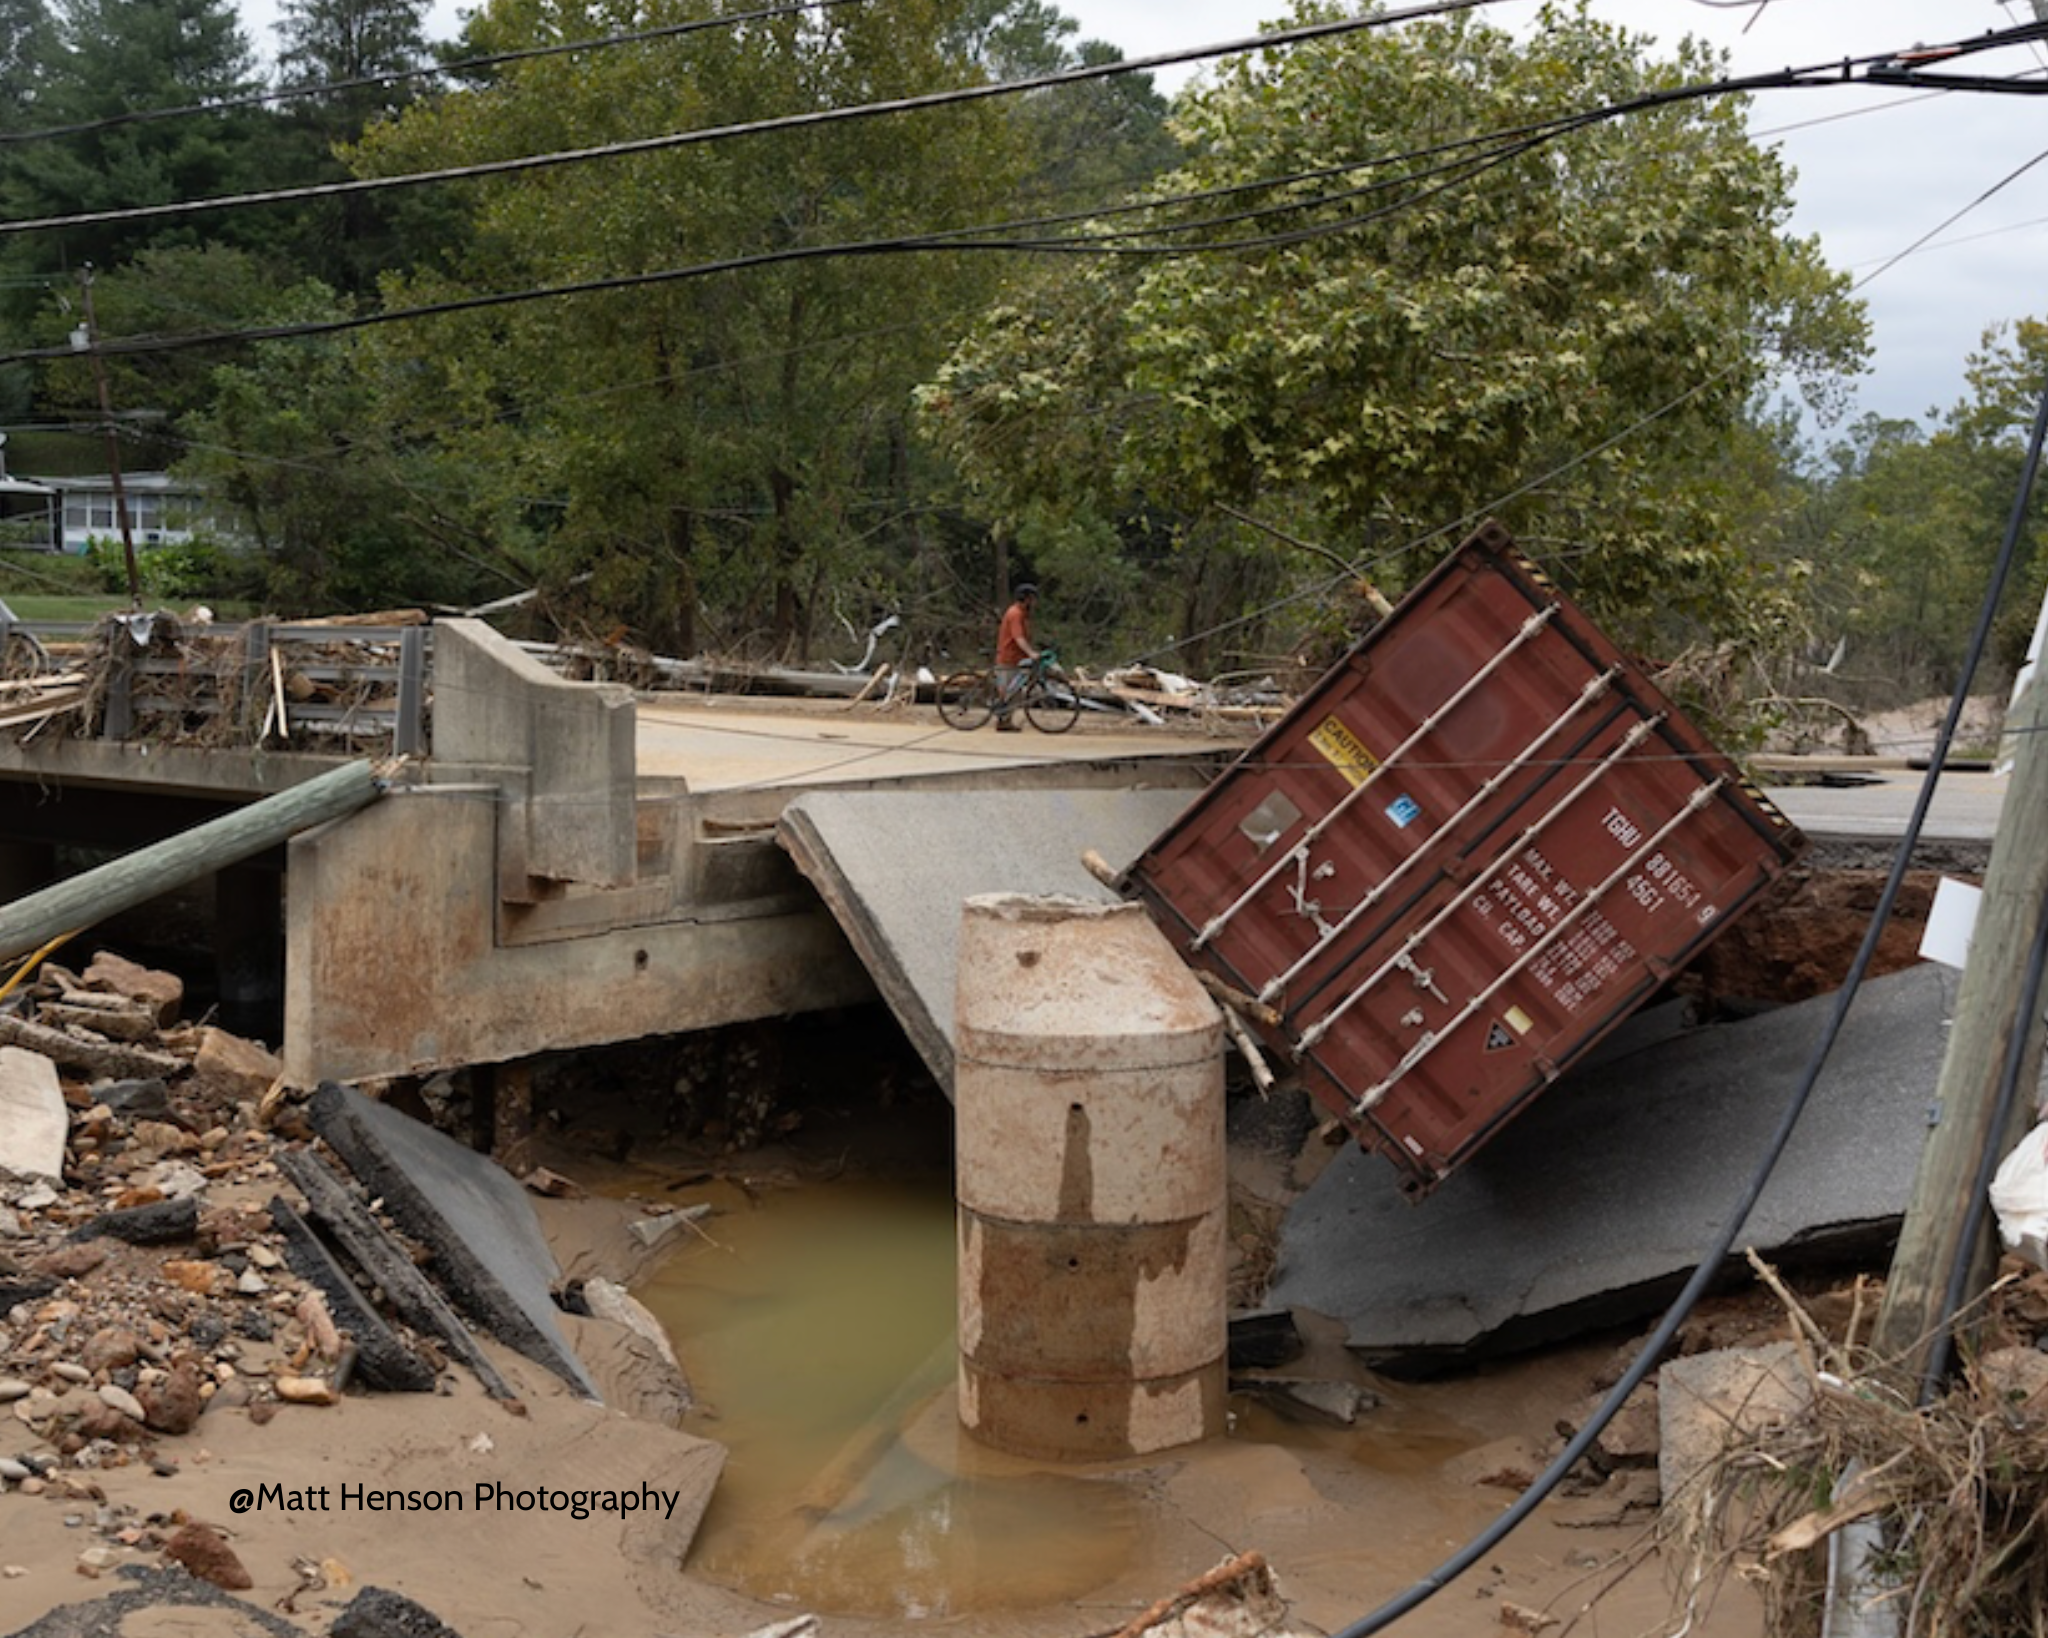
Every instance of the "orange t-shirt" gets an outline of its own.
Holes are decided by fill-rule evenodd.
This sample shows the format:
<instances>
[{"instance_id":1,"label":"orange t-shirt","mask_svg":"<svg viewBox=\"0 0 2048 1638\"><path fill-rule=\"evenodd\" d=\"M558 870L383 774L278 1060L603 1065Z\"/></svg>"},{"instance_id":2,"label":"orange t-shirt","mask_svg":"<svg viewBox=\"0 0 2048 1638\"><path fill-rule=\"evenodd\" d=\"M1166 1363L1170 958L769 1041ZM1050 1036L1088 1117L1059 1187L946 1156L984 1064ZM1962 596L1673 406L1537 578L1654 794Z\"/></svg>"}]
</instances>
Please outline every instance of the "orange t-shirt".
<instances>
[{"instance_id":1,"label":"orange t-shirt","mask_svg":"<svg viewBox=\"0 0 2048 1638\"><path fill-rule=\"evenodd\" d=\"M1000 623L996 652L996 664L1003 666L1018 666L1030 659L1030 616L1023 603L1019 601L1011 604L1006 610Z\"/></svg>"}]
</instances>

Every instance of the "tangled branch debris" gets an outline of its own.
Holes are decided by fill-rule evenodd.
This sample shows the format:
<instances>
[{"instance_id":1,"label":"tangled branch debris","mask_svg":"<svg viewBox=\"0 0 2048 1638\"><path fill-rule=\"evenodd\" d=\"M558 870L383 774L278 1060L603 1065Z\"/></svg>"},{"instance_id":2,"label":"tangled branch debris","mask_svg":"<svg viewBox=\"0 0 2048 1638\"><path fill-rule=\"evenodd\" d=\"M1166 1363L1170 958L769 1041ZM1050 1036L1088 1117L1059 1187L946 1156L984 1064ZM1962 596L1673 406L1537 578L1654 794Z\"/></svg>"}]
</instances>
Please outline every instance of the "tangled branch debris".
<instances>
[{"instance_id":1,"label":"tangled branch debris","mask_svg":"<svg viewBox=\"0 0 2048 1638\"><path fill-rule=\"evenodd\" d=\"M1904 1638L1968 1638L2048 1634L2048 1358L2031 1343L2048 1313L2043 1276L2012 1271L1994 1288L1977 1328L1981 1344L1949 1391L1923 1407L1898 1388L1898 1375L1857 1343L1855 1322L1843 1342L1831 1342L1792 1295L1758 1264L1793 1320L1810 1386L1803 1409L1732 1438L1725 1452L1682 1496L1666 1498L1664 1532L1694 1586L1709 1587L1729 1572L1754 1583L1763 1595L1771 1638L1802 1638L1822 1632L1829 1599L1853 1598L1859 1608L1887 1611ZM1854 1556L1850 1587L1829 1575L1830 1546Z\"/></svg>"}]
</instances>

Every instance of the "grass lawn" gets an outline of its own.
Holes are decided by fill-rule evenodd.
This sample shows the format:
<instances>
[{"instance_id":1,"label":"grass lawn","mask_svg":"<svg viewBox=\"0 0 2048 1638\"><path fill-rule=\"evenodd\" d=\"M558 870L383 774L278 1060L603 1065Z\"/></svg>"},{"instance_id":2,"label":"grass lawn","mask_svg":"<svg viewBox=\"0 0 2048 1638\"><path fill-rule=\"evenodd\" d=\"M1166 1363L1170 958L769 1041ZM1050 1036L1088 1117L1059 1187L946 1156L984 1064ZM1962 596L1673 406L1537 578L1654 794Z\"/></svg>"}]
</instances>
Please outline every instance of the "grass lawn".
<instances>
[{"instance_id":1,"label":"grass lawn","mask_svg":"<svg viewBox=\"0 0 2048 1638\"><path fill-rule=\"evenodd\" d=\"M19 620L25 621L94 622L104 613L127 610L127 598L111 595L75 595L8 593L3 600Z\"/></svg>"}]
</instances>

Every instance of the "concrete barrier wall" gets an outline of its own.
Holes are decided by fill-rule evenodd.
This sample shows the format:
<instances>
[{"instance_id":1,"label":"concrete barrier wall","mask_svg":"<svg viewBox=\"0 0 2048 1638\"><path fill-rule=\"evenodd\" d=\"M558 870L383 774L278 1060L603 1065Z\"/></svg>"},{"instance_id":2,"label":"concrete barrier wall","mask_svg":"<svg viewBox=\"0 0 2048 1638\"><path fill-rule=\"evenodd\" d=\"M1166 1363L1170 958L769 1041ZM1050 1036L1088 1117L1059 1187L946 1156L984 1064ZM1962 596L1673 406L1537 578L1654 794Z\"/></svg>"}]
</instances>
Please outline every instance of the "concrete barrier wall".
<instances>
[{"instance_id":1,"label":"concrete barrier wall","mask_svg":"<svg viewBox=\"0 0 2048 1638\"><path fill-rule=\"evenodd\" d=\"M637 870L635 708L632 692L619 685L570 682L560 679L480 620L454 619L437 624L435 642L433 760L435 782L493 781L505 785L508 800L499 841L510 896L518 896L517 877L600 886L629 885Z\"/></svg>"}]
</instances>

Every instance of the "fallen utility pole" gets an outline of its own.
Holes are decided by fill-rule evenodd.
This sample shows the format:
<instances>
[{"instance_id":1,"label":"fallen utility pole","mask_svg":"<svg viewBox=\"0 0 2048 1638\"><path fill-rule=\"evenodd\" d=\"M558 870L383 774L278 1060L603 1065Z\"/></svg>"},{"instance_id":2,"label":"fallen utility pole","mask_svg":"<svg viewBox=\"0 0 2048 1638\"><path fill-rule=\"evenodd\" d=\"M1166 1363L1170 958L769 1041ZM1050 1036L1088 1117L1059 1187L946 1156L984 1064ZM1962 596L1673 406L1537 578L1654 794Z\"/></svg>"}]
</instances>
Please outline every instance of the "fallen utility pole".
<instances>
[{"instance_id":1,"label":"fallen utility pole","mask_svg":"<svg viewBox=\"0 0 2048 1638\"><path fill-rule=\"evenodd\" d=\"M2037 682L2022 703L2012 771L2004 797L1936 1095L1936 1122L1923 1153L1872 1340L1875 1353L1915 1384L1923 1379L1952 1319L1952 1272L1969 1261L1960 1307L1987 1289L1996 1261L1995 1234L1981 1204L1980 1172L1988 1149L2004 1156L2033 1124L2044 1037L2039 1010L2028 984L2028 953L2035 943L2048 891L2048 689ZM2021 1095L2002 1101L1998 1091L2010 1058Z\"/></svg>"},{"instance_id":2,"label":"fallen utility pole","mask_svg":"<svg viewBox=\"0 0 2048 1638\"><path fill-rule=\"evenodd\" d=\"M346 816L377 798L384 788L367 760L344 764L296 786L0 907L0 961L15 958L253 855L305 829Z\"/></svg>"}]
</instances>

